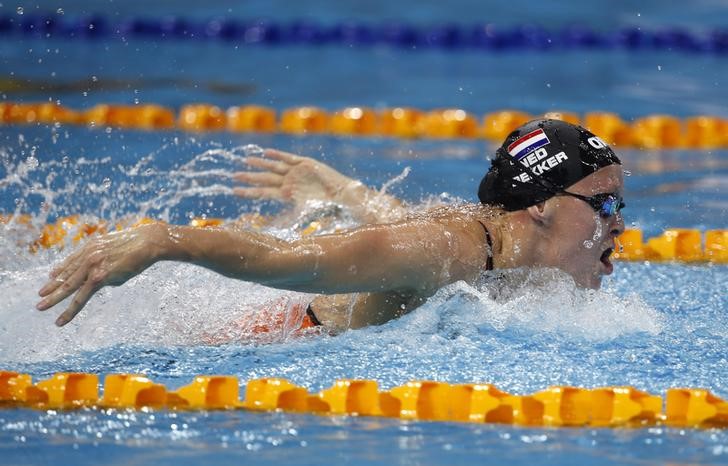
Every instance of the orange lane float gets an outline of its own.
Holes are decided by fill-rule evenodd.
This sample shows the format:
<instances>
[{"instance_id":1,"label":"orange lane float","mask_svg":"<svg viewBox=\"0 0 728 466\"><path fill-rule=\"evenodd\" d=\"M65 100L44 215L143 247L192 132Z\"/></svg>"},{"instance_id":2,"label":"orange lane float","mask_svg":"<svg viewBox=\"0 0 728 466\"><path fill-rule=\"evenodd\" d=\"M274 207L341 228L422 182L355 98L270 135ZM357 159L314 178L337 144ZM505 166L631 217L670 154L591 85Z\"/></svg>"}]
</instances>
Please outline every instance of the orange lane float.
<instances>
[{"instance_id":1,"label":"orange lane float","mask_svg":"<svg viewBox=\"0 0 728 466\"><path fill-rule=\"evenodd\" d=\"M710 427L723 427L728 426L728 401L722 399L703 389L686 388L680 389L673 388L667 391L666 412L666 424L675 426L697 427L701 426Z\"/></svg>"},{"instance_id":2,"label":"orange lane float","mask_svg":"<svg viewBox=\"0 0 728 466\"><path fill-rule=\"evenodd\" d=\"M184 105L179 112L178 123L179 128L188 131L199 132L216 131L220 131L226 128L227 122L227 115L221 108L213 105L199 104Z\"/></svg>"},{"instance_id":3,"label":"orange lane float","mask_svg":"<svg viewBox=\"0 0 728 466\"><path fill-rule=\"evenodd\" d=\"M614 255L614 259L630 260L697 262L728 263L728 230L707 230L703 236L699 230L674 228L666 230L660 235L643 242L643 235L640 229L627 229L617 240L621 248Z\"/></svg>"},{"instance_id":4,"label":"orange lane float","mask_svg":"<svg viewBox=\"0 0 728 466\"><path fill-rule=\"evenodd\" d=\"M99 104L84 112L83 117L85 123L91 126L98 126L150 130L169 129L174 127L175 123L175 116L172 111L158 105L138 105L134 106L122 105L113 105Z\"/></svg>"},{"instance_id":5,"label":"orange lane float","mask_svg":"<svg viewBox=\"0 0 728 466\"><path fill-rule=\"evenodd\" d=\"M127 105L99 104L81 113L52 102L32 103L1 102L0 107L0 124L20 125L27 124L77 124L147 130L177 129L194 132L217 131L270 133L277 131L292 134L329 134L343 136L378 136L408 138L482 138L500 142L515 128L540 115L514 110L502 110L486 114L479 125L478 117L462 109L439 109L427 111L406 107L388 108L377 110L362 106L352 106L330 112L315 106L305 106L282 109L278 119L276 110L260 105L233 106L225 110L214 105L202 104L183 105L176 116L173 110L159 105L149 104ZM609 143L621 148L630 147L650 150L688 148L706 150L728 147L728 120L717 116L697 115L682 119L669 115L649 115L627 122L614 113L594 111L580 116L574 112L562 111L550 111L544 115L583 125Z\"/></svg>"},{"instance_id":6,"label":"orange lane float","mask_svg":"<svg viewBox=\"0 0 728 466\"><path fill-rule=\"evenodd\" d=\"M231 132L253 132L268 133L276 131L276 114L274 110L265 107L249 105L251 106L240 106L230 107L227 111L227 130Z\"/></svg>"},{"instance_id":7,"label":"orange lane float","mask_svg":"<svg viewBox=\"0 0 728 466\"><path fill-rule=\"evenodd\" d=\"M628 124L617 115L613 113L603 112L591 112L584 115L583 126L601 138L606 142L617 147L628 147L633 145L632 131Z\"/></svg>"},{"instance_id":8,"label":"orange lane float","mask_svg":"<svg viewBox=\"0 0 728 466\"><path fill-rule=\"evenodd\" d=\"M418 109L402 107L398 107L380 111L380 131L383 136L405 138L414 138L423 136L423 124L424 112Z\"/></svg>"},{"instance_id":9,"label":"orange lane float","mask_svg":"<svg viewBox=\"0 0 728 466\"><path fill-rule=\"evenodd\" d=\"M10 371L0 371L0 408L73 409L94 407L120 409L149 409L282 411L328 415L382 416L407 420L510 424L535 427L636 427L660 425L684 428L728 428L728 402L703 388L669 388L665 398L630 387L599 387L591 389L567 386L556 386L528 395L508 394L489 384L453 384L435 381L414 381L386 390L380 390L377 381L342 379L318 393L311 394L306 389L281 378L266 378L250 380L245 383L244 400L239 399L240 381L235 376L215 375L197 375L191 383L173 391L140 374L110 374L105 377L103 397L99 400L98 375L82 373L57 373L48 379L33 383L31 375Z\"/></svg>"},{"instance_id":10,"label":"orange lane float","mask_svg":"<svg viewBox=\"0 0 728 466\"><path fill-rule=\"evenodd\" d=\"M117 408L130 409L153 408L161 409L167 405L167 389L163 385L154 383L145 376L133 374L110 374L105 377L104 390L104 394L100 404L103 408Z\"/></svg>"},{"instance_id":11,"label":"orange lane float","mask_svg":"<svg viewBox=\"0 0 728 466\"><path fill-rule=\"evenodd\" d=\"M667 115L653 115L638 119L632 124L632 139L635 146L644 149L658 149L663 148L668 149L677 148L682 146L682 123L678 118Z\"/></svg>"},{"instance_id":12,"label":"orange lane float","mask_svg":"<svg viewBox=\"0 0 728 466\"><path fill-rule=\"evenodd\" d=\"M364 136L376 134L379 125L378 116L372 109L364 107L348 107L334 113L330 116L329 123L329 133L337 135L355 135Z\"/></svg>"},{"instance_id":13,"label":"orange lane float","mask_svg":"<svg viewBox=\"0 0 728 466\"><path fill-rule=\"evenodd\" d=\"M523 112L511 110L504 110L485 115L483 119L483 133L485 138L495 141L502 141L515 129L534 118L530 115Z\"/></svg>"},{"instance_id":14,"label":"orange lane float","mask_svg":"<svg viewBox=\"0 0 728 466\"><path fill-rule=\"evenodd\" d=\"M479 135L479 131L477 119L472 115L461 109L442 109L440 110L434 110L426 113L422 121L423 131L423 135L432 138L444 139L461 138L474 138Z\"/></svg>"},{"instance_id":15,"label":"orange lane float","mask_svg":"<svg viewBox=\"0 0 728 466\"><path fill-rule=\"evenodd\" d=\"M712 149L724 147L728 144L728 121L722 119L717 117L705 116L688 117L684 122L685 132L683 144L686 147L708 149Z\"/></svg>"},{"instance_id":16,"label":"orange lane float","mask_svg":"<svg viewBox=\"0 0 728 466\"><path fill-rule=\"evenodd\" d=\"M326 133L328 129L330 116L322 109L316 107L309 106L303 107L291 108L283 111L279 126L281 132L301 135L306 134Z\"/></svg>"}]
</instances>

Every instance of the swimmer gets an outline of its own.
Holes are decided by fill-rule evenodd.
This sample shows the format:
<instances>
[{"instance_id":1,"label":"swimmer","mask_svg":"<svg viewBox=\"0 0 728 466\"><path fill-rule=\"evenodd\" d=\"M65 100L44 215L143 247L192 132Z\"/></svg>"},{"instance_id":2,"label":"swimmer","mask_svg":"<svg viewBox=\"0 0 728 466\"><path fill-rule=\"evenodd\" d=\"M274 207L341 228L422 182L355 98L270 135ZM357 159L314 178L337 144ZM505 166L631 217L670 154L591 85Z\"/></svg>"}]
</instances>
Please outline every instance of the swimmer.
<instances>
[{"instance_id":1,"label":"swimmer","mask_svg":"<svg viewBox=\"0 0 728 466\"><path fill-rule=\"evenodd\" d=\"M530 267L559 269L571 276L578 287L599 288L603 276L614 271L610 258L616 239L624 230L622 215L623 175L619 159L601 139L583 128L558 120L543 119L530 122L512 132L500 147L477 191L480 203L444 207L388 223L372 223L344 232L285 241L259 232L222 228L199 229L183 226L151 224L94 238L52 270L49 281L41 288L38 310L47 310L76 292L67 309L55 320L60 327L72 320L99 288L120 285L158 261L173 260L194 263L230 277L283 289L323 295L308 308L309 321L339 330L383 323L414 309L443 286L461 280L471 283L490 270ZM269 190L248 195L289 196L295 191L277 191L279 178L247 175L238 178ZM284 175L283 160L268 160L259 167ZM342 321L342 305L354 310L346 323Z\"/></svg>"}]
</instances>

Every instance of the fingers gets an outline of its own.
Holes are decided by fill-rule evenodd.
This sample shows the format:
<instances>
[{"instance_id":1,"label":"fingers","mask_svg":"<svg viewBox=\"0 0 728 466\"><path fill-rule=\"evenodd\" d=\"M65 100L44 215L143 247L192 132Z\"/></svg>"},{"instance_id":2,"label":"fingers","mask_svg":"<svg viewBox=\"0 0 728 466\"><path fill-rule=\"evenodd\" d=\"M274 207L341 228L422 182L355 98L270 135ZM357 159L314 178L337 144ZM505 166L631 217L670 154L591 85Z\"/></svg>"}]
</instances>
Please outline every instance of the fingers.
<instances>
[{"instance_id":1,"label":"fingers","mask_svg":"<svg viewBox=\"0 0 728 466\"><path fill-rule=\"evenodd\" d=\"M73 273L77 271L78 267L78 264L74 264L71 266L69 266L62 270L58 275L47 282L38 292L39 296L44 297L54 292L59 287L66 283L69 277L73 275Z\"/></svg>"},{"instance_id":2,"label":"fingers","mask_svg":"<svg viewBox=\"0 0 728 466\"><path fill-rule=\"evenodd\" d=\"M274 173L264 172L238 172L233 175L233 178L237 181L251 185L262 186L279 187L283 182L283 176Z\"/></svg>"},{"instance_id":3,"label":"fingers","mask_svg":"<svg viewBox=\"0 0 728 466\"><path fill-rule=\"evenodd\" d=\"M278 160L286 163L292 165L299 163L305 158L300 156L290 153L269 148L264 150L264 155L266 158Z\"/></svg>"},{"instance_id":4,"label":"fingers","mask_svg":"<svg viewBox=\"0 0 728 466\"><path fill-rule=\"evenodd\" d=\"M68 308L57 318L55 324L58 326L63 326L72 320L81 310L92 296L98 289L96 284L91 280L86 280L86 281L76 294Z\"/></svg>"},{"instance_id":5,"label":"fingers","mask_svg":"<svg viewBox=\"0 0 728 466\"><path fill-rule=\"evenodd\" d=\"M252 187L247 188L234 188L233 190L234 194L240 197L250 199L266 199L283 200L284 196L279 188L259 187L256 188Z\"/></svg>"},{"instance_id":6,"label":"fingers","mask_svg":"<svg viewBox=\"0 0 728 466\"><path fill-rule=\"evenodd\" d=\"M43 297L55 291L59 286L63 285L70 276L78 269L82 262L81 258L82 258L81 254L85 249L81 249L68 258L58 266L54 268L50 274L50 279L39 291L39 296Z\"/></svg>"},{"instance_id":7,"label":"fingers","mask_svg":"<svg viewBox=\"0 0 728 466\"><path fill-rule=\"evenodd\" d=\"M246 164L252 167L260 169L269 171L279 175L284 175L288 172L290 168L289 164L283 161L271 160L265 158L249 156L245 160Z\"/></svg>"},{"instance_id":8,"label":"fingers","mask_svg":"<svg viewBox=\"0 0 728 466\"><path fill-rule=\"evenodd\" d=\"M49 274L49 278L55 278L64 270L71 264L77 260L84 252L84 248L80 248L69 256L60 264L52 269L52 270Z\"/></svg>"},{"instance_id":9,"label":"fingers","mask_svg":"<svg viewBox=\"0 0 728 466\"><path fill-rule=\"evenodd\" d=\"M88 272L86 267L78 267L68 279L61 282L55 286L52 292L47 292L45 298L39 302L36 306L38 310L45 310L55 305L73 293L87 281Z\"/></svg>"}]
</instances>

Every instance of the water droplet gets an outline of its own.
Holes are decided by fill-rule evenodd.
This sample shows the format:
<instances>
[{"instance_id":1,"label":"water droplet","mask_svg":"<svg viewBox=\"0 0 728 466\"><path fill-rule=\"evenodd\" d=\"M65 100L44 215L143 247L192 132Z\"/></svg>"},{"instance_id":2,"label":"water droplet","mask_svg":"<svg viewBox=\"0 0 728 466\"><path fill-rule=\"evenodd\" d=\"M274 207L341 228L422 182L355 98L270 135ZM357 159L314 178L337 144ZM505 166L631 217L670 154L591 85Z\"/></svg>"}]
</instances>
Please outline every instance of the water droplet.
<instances>
[{"instance_id":1,"label":"water droplet","mask_svg":"<svg viewBox=\"0 0 728 466\"><path fill-rule=\"evenodd\" d=\"M594 242L590 240L586 240L583 242L583 246L587 249L590 249L594 247Z\"/></svg>"},{"instance_id":2,"label":"water droplet","mask_svg":"<svg viewBox=\"0 0 728 466\"><path fill-rule=\"evenodd\" d=\"M25 163L27 167L30 171L35 169L39 166L39 162L37 158L31 155L32 156L27 157Z\"/></svg>"},{"instance_id":3,"label":"water droplet","mask_svg":"<svg viewBox=\"0 0 728 466\"><path fill-rule=\"evenodd\" d=\"M657 65L657 70L659 71L663 70L662 69L661 65Z\"/></svg>"},{"instance_id":4,"label":"water droplet","mask_svg":"<svg viewBox=\"0 0 728 466\"><path fill-rule=\"evenodd\" d=\"M57 14L62 15L65 13L63 9L64 8L58 8L56 11Z\"/></svg>"},{"instance_id":5,"label":"water droplet","mask_svg":"<svg viewBox=\"0 0 728 466\"><path fill-rule=\"evenodd\" d=\"M105 129L105 133L110 134L112 132L112 128L110 127L106 127Z\"/></svg>"},{"instance_id":6,"label":"water droplet","mask_svg":"<svg viewBox=\"0 0 728 466\"><path fill-rule=\"evenodd\" d=\"M24 10L23 7L19 6L20 7L17 7L16 11L18 15L22 15L24 14Z\"/></svg>"},{"instance_id":7,"label":"water droplet","mask_svg":"<svg viewBox=\"0 0 728 466\"><path fill-rule=\"evenodd\" d=\"M112 183L111 179L107 177L103 179L102 184L103 188L106 190L107 190L111 187Z\"/></svg>"},{"instance_id":8,"label":"water droplet","mask_svg":"<svg viewBox=\"0 0 728 466\"><path fill-rule=\"evenodd\" d=\"M631 171L627 170L623 170L623 175L627 177L632 175Z\"/></svg>"},{"instance_id":9,"label":"water droplet","mask_svg":"<svg viewBox=\"0 0 728 466\"><path fill-rule=\"evenodd\" d=\"M546 87L549 88L551 88L551 84L550 83L546 83Z\"/></svg>"},{"instance_id":10,"label":"water droplet","mask_svg":"<svg viewBox=\"0 0 728 466\"><path fill-rule=\"evenodd\" d=\"M97 76L93 75L91 79L92 79L92 82L98 82L98 80Z\"/></svg>"},{"instance_id":11,"label":"water droplet","mask_svg":"<svg viewBox=\"0 0 728 466\"><path fill-rule=\"evenodd\" d=\"M67 165L69 162L69 158L68 156L64 156L62 159L62 163L65 165Z\"/></svg>"}]
</instances>

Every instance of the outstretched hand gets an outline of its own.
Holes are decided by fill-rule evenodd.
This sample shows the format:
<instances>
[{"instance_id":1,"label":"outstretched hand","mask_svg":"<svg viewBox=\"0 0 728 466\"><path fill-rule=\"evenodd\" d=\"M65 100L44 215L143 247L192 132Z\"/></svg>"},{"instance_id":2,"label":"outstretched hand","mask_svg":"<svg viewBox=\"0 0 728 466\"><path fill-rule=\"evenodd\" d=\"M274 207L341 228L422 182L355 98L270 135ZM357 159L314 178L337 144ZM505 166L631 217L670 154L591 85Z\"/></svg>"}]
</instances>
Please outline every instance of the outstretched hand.
<instances>
[{"instance_id":1,"label":"outstretched hand","mask_svg":"<svg viewBox=\"0 0 728 466\"><path fill-rule=\"evenodd\" d=\"M48 282L40 289L39 294L43 299L36 306L38 310L44 311L54 306L75 292L76 293L69 306L56 320L56 325L63 326L74 318L97 291L108 285L114 286L122 284L134 276L140 273L154 262L154 251L151 236L155 231L156 225L147 225L138 228L112 233L94 238L86 243L82 248L71 255L51 271Z\"/></svg>"},{"instance_id":2,"label":"outstretched hand","mask_svg":"<svg viewBox=\"0 0 728 466\"><path fill-rule=\"evenodd\" d=\"M347 187L357 182L323 163L310 158L272 149L266 149L261 157L250 156L246 158L246 163L257 171L242 171L234 174L234 179L250 186L234 188L234 191L238 196L251 199L269 199L301 205L309 201L338 201L337 196Z\"/></svg>"}]
</instances>

